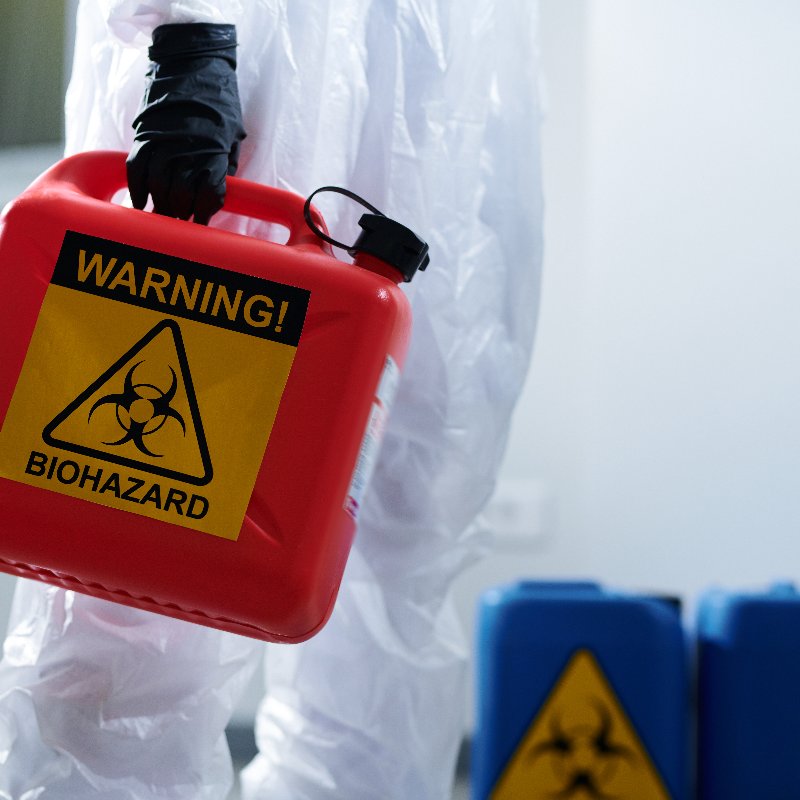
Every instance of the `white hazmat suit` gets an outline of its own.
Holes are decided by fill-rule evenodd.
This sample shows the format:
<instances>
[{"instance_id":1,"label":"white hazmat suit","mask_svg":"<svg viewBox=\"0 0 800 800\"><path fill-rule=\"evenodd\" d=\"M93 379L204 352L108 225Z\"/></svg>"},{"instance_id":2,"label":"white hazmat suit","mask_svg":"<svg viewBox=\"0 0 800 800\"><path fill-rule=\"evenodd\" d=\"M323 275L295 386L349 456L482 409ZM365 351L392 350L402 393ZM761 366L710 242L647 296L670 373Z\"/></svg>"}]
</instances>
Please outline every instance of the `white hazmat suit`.
<instances>
[{"instance_id":1,"label":"white hazmat suit","mask_svg":"<svg viewBox=\"0 0 800 800\"><path fill-rule=\"evenodd\" d=\"M415 317L410 352L335 609L323 632L301 645L270 645L266 655L267 694L257 715L258 755L242 774L243 797L284 800L444 800L450 796L454 763L462 731L467 650L447 592L455 578L487 545L475 518L491 494L506 441L510 417L529 363L538 303L541 220L535 3L530 0L234 0L212 3L201 0L83 0L79 6L74 66L67 98L67 153L97 148L129 151L144 89L148 46L154 26L172 22L225 22L237 25L239 85L246 131L237 175L307 195L321 184L345 185L430 242L431 267L407 286ZM4 800L222 800L233 778L223 728L264 647L248 639L23 580L18 586L0 673L0 797ZM354 240L361 209L329 194L320 204L335 237ZM221 213L211 223L257 236L269 233L262 223Z\"/></svg>"}]
</instances>

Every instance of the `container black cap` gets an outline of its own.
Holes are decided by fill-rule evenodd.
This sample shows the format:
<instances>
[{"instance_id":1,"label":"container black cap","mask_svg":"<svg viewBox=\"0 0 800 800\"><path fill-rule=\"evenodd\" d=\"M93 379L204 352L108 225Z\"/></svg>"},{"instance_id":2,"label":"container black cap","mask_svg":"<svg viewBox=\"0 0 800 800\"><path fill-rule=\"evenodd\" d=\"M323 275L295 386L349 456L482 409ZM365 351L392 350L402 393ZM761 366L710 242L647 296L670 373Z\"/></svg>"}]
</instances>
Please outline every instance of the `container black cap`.
<instances>
[{"instance_id":1,"label":"container black cap","mask_svg":"<svg viewBox=\"0 0 800 800\"><path fill-rule=\"evenodd\" d=\"M374 256L399 271L402 275L405 282L410 282L417 270L424 271L429 263L428 244L421 240L412 230L385 216L376 214L363 214L358 222L362 230L357 240L347 251L353 258L360 252Z\"/></svg>"},{"instance_id":2,"label":"container black cap","mask_svg":"<svg viewBox=\"0 0 800 800\"><path fill-rule=\"evenodd\" d=\"M664 603L681 613L683 604L682 600L679 596L662 594L650 594L644 596L649 599Z\"/></svg>"}]
</instances>

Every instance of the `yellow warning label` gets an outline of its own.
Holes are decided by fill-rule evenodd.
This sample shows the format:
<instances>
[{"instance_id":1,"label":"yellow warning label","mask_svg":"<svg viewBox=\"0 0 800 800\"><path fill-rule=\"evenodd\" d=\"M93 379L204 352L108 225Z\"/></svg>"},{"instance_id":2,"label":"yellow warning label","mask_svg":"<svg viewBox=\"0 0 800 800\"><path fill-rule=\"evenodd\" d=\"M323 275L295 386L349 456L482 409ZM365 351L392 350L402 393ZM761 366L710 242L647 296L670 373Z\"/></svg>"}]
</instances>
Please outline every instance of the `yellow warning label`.
<instances>
[{"instance_id":1,"label":"yellow warning label","mask_svg":"<svg viewBox=\"0 0 800 800\"><path fill-rule=\"evenodd\" d=\"M300 290L90 237L67 233L53 280L49 285L0 436L0 476L81 499L231 539L237 539L296 351L308 296ZM220 323L200 308L171 309L168 317L157 295L150 300L126 292L121 298L113 279L95 280L86 288L87 262L104 266L110 279L113 265L131 270L134 263L152 263L156 257L163 287L175 276L189 275L218 293L227 285L226 296L267 299L284 310L271 326L252 326L254 302L245 316L223 312Z\"/></svg>"},{"instance_id":2,"label":"yellow warning label","mask_svg":"<svg viewBox=\"0 0 800 800\"><path fill-rule=\"evenodd\" d=\"M634 800L670 800L670 796L619 700L594 657L588 650L580 650L572 658L519 744L491 794L492 800L591 800L595 799Z\"/></svg>"}]
</instances>

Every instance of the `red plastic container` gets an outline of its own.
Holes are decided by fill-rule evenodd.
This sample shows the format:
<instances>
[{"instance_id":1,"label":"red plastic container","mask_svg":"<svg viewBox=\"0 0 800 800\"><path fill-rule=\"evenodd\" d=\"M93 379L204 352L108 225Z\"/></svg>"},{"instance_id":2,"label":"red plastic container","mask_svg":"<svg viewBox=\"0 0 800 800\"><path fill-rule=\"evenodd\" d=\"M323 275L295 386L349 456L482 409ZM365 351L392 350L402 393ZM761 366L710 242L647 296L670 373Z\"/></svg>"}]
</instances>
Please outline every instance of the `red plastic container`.
<instances>
[{"instance_id":1,"label":"red plastic container","mask_svg":"<svg viewBox=\"0 0 800 800\"><path fill-rule=\"evenodd\" d=\"M320 630L331 613L353 537L358 508L412 329L409 305L398 285L403 276L373 256L358 254L354 265L339 261L305 223L300 196L232 178L225 210L287 226L290 237L284 246L122 207L109 200L125 183L124 154L95 152L71 157L54 166L6 208L0 222L0 335L4 344L0 380L0 569L110 600L269 641L300 642Z\"/></svg>"}]
</instances>

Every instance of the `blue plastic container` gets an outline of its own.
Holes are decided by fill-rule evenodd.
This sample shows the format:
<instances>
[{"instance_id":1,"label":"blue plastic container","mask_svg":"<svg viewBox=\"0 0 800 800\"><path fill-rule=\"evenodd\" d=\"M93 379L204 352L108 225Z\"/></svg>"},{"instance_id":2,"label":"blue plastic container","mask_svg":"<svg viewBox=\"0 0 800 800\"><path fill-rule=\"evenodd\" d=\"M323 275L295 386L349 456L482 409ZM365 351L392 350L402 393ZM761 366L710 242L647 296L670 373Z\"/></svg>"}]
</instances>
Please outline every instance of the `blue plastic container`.
<instances>
[{"instance_id":1,"label":"blue plastic container","mask_svg":"<svg viewBox=\"0 0 800 800\"><path fill-rule=\"evenodd\" d=\"M611 592L593 583L553 583L525 581L487 591L479 602L477 630L477 714L472 763L473 800L494 800L613 797L618 800L688 800L688 685L686 645L678 604L664 599Z\"/></svg>"},{"instance_id":2,"label":"blue plastic container","mask_svg":"<svg viewBox=\"0 0 800 800\"><path fill-rule=\"evenodd\" d=\"M698 762L699 794L700 800L793 800L800 797L800 596L791 584L776 584L769 590L755 594L714 590L707 592L701 599L698 612Z\"/></svg>"}]
</instances>

